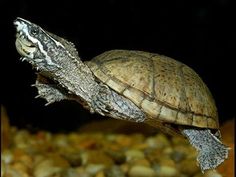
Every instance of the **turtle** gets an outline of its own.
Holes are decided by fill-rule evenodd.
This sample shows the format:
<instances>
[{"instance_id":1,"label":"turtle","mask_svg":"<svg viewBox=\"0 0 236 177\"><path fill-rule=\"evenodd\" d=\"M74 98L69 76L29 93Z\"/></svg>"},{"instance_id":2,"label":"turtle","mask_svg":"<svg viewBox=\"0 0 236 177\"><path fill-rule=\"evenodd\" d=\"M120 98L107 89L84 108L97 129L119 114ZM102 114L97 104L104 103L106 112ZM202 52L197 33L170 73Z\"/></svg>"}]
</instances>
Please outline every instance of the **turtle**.
<instances>
[{"instance_id":1,"label":"turtle","mask_svg":"<svg viewBox=\"0 0 236 177\"><path fill-rule=\"evenodd\" d=\"M210 169L214 169L222 163L228 156L229 148L220 141L219 123L217 109L213 98L207 86L195 71L181 62L166 56L148 52L129 50L113 50L107 51L95 57L89 61L82 61L74 44L65 39L45 30L38 25L19 17L18 16L14 22L16 29L16 49L21 56L21 60L29 62L37 72L37 78L34 85L38 90L38 96L47 100L46 105L63 100L74 100L81 104L92 113L96 112L101 115L123 120L146 123L173 135L180 135L186 138L189 142L198 152L197 161L202 171Z\"/></svg>"}]
</instances>

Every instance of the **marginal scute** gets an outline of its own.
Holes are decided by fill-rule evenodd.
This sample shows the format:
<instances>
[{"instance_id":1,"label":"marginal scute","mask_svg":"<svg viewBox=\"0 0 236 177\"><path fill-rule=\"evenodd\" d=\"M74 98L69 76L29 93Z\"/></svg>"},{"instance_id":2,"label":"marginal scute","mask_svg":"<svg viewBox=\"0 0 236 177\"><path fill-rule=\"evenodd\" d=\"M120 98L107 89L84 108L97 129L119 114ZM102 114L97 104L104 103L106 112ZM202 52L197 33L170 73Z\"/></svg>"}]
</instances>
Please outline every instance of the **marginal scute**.
<instances>
[{"instance_id":1,"label":"marginal scute","mask_svg":"<svg viewBox=\"0 0 236 177\"><path fill-rule=\"evenodd\" d=\"M143 99L143 94L139 91L133 88L129 88L131 87L128 88L123 91L123 95L128 98L132 101L137 105L139 105L142 101L144 98Z\"/></svg>"},{"instance_id":2,"label":"marginal scute","mask_svg":"<svg viewBox=\"0 0 236 177\"><path fill-rule=\"evenodd\" d=\"M163 106L161 110L159 118L163 120L164 121L170 122L174 122L177 120L175 120L177 115L177 111L169 108L165 106Z\"/></svg>"},{"instance_id":3,"label":"marginal scute","mask_svg":"<svg viewBox=\"0 0 236 177\"><path fill-rule=\"evenodd\" d=\"M193 119L192 120L193 114L191 113L184 113L179 111L177 114L176 123L178 123L182 125L192 125Z\"/></svg>"},{"instance_id":4,"label":"marginal scute","mask_svg":"<svg viewBox=\"0 0 236 177\"><path fill-rule=\"evenodd\" d=\"M218 122L217 123L214 119L210 118L207 118L207 123L209 128L212 128L219 127Z\"/></svg>"},{"instance_id":5,"label":"marginal scute","mask_svg":"<svg viewBox=\"0 0 236 177\"><path fill-rule=\"evenodd\" d=\"M117 81L118 80L112 79L108 79L110 80L106 81L106 84L112 88L114 88L114 90L120 93L124 91L126 89L127 85L124 84Z\"/></svg>"},{"instance_id":6,"label":"marginal scute","mask_svg":"<svg viewBox=\"0 0 236 177\"><path fill-rule=\"evenodd\" d=\"M190 68L188 66L184 66L182 69L185 85L185 90L188 101L191 111L198 115L199 114L213 117L217 117L217 114L215 106L214 101L211 94L209 90L198 75Z\"/></svg>"},{"instance_id":7,"label":"marginal scute","mask_svg":"<svg viewBox=\"0 0 236 177\"><path fill-rule=\"evenodd\" d=\"M150 101L146 99L144 99L141 104L141 108L148 114L152 117L156 118L160 114L161 108L162 106L156 103L157 102Z\"/></svg>"},{"instance_id":8,"label":"marginal scute","mask_svg":"<svg viewBox=\"0 0 236 177\"><path fill-rule=\"evenodd\" d=\"M112 89L129 99L141 109L152 119L158 119L163 122L175 123L176 124L217 129L218 127L218 116L216 107L212 96L207 87L198 75L192 69L180 62L168 57L156 54L139 51L113 50L104 53L96 57L92 60L88 62L89 67L98 79L106 84Z\"/></svg>"},{"instance_id":9,"label":"marginal scute","mask_svg":"<svg viewBox=\"0 0 236 177\"><path fill-rule=\"evenodd\" d=\"M193 115L193 120L192 125L195 126L202 127L202 128L206 127L207 123L207 118L204 116L197 115Z\"/></svg>"}]
</instances>

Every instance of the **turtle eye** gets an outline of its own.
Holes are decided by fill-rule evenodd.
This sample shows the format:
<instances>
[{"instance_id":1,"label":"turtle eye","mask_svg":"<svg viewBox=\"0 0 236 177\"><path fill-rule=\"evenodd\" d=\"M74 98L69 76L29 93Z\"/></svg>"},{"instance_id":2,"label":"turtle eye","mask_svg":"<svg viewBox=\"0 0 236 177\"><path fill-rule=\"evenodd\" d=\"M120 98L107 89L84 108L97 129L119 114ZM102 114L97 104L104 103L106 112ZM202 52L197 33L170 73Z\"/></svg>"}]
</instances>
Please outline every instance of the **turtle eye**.
<instances>
[{"instance_id":1,"label":"turtle eye","mask_svg":"<svg viewBox=\"0 0 236 177\"><path fill-rule=\"evenodd\" d=\"M30 31L31 35L35 36L36 35L40 32L39 31L38 27L32 27Z\"/></svg>"}]
</instances>

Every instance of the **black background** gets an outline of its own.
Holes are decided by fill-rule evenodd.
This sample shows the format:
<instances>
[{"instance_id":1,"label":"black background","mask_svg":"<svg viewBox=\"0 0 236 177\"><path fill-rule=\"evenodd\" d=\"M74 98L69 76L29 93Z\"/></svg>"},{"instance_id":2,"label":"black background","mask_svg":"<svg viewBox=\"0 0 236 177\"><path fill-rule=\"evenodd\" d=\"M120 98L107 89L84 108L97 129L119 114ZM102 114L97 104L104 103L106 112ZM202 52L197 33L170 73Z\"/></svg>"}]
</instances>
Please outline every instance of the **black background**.
<instances>
[{"instance_id":1,"label":"black background","mask_svg":"<svg viewBox=\"0 0 236 177\"><path fill-rule=\"evenodd\" d=\"M3 104L7 109L11 123L20 127L25 127L29 126L35 129L39 128L51 130L71 130L86 122L97 119L102 119L100 116L91 114L77 103L65 101L45 107L45 100L33 98L37 95L36 89L29 86L35 82L35 75L29 64L19 61L19 55L15 49L15 30L13 24L13 20L18 16L24 18L33 22L53 33L66 38L74 43L79 51L80 57L84 60L89 60L93 57L105 51L112 49L130 49L147 51L166 55L183 62L191 67L200 75L211 91L215 99L218 110L221 123L228 119L235 117L235 66L234 62L235 58L235 43L233 26L235 25L235 19L233 15L233 7L230 0L198 1L186 1L180 0L174 1L166 0L160 1L110 0L58 1L43 1L20 0L16 1L2 1L1 10L4 13L1 18L1 74L2 78L1 85L1 99Z\"/></svg>"}]
</instances>

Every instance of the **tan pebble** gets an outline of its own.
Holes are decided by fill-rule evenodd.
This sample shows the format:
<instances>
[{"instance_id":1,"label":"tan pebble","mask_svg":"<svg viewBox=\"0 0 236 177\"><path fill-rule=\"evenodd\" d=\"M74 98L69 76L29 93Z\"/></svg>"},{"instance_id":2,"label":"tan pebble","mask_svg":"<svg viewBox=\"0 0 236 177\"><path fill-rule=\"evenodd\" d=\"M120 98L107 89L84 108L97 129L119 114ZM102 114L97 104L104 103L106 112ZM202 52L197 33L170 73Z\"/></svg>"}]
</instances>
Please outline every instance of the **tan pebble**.
<instances>
[{"instance_id":1,"label":"tan pebble","mask_svg":"<svg viewBox=\"0 0 236 177\"><path fill-rule=\"evenodd\" d=\"M174 147L174 151L180 153L184 154L186 157L187 158L196 158L197 154L197 152L194 148L189 145L184 145L186 146L182 145L178 145Z\"/></svg>"},{"instance_id":2,"label":"tan pebble","mask_svg":"<svg viewBox=\"0 0 236 177\"><path fill-rule=\"evenodd\" d=\"M143 150L147 148L148 148L148 144L144 143L138 143L140 144L136 144L132 145L132 148L135 149L139 150Z\"/></svg>"},{"instance_id":3,"label":"tan pebble","mask_svg":"<svg viewBox=\"0 0 236 177\"><path fill-rule=\"evenodd\" d=\"M145 139L143 134L135 134L131 135L131 136L133 144L139 144L143 143Z\"/></svg>"},{"instance_id":4,"label":"tan pebble","mask_svg":"<svg viewBox=\"0 0 236 177\"><path fill-rule=\"evenodd\" d=\"M196 174L192 177L204 177L204 174L200 172Z\"/></svg>"},{"instance_id":5,"label":"tan pebble","mask_svg":"<svg viewBox=\"0 0 236 177\"><path fill-rule=\"evenodd\" d=\"M57 134L59 135L55 135L55 138L54 136L52 143L53 141L53 143L57 148L57 146L60 147L66 147L70 144L68 144L68 140L67 136L62 134Z\"/></svg>"},{"instance_id":6,"label":"tan pebble","mask_svg":"<svg viewBox=\"0 0 236 177\"><path fill-rule=\"evenodd\" d=\"M44 160L37 164L37 166L35 166L33 173L35 177L47 177L59 174L62 170L62 168L60 167L55 166L52 160L50 159L48 160Z\"/></svg>"},{"instance_id":7,"label":"tan pebble","mask_svg":"<svg viewBox=\"0 0 236 177\"><path fill-rule=\"evenodd\" d=\"M70 165L74 167L77 166L81 165L82 161L81 163L82 159L81 158L81 153L79 152L68 152L63 155Z\"/></svg>"},{"instance_id":8,"label":"tan pebble","mask_svg":"<svg viewBox=\"0 0 236 177\"><path fill-rule=\"evenodd\" d=\"M24 150L21 148L15 148L12 153L13 153L14 157L14 161L19 161L20 160L22 156L26 154Z\"/></svg>"},{"instance_id":9,"label":"tan pebble","mask_svg":"<svg viewBox=\"0 0 236 177\"><path fill-rule=\"evenodd\" d=\"M124 147L124 146L127 147L131 145L132 145L132 139L128 136L123 135L119 135L118 137L117 135L116 141L118 144Z\"/></svg>"},{"instance_id":10,"label":"tan pebble","mask_svg":"<svg viewBox=\"0 0 236 177\"><path fill-rule=\"evenodd\" d=\"M4 150L1 154L1 161L5 162L4 163L8 164L14 161L14 156L10 150Z\"/></svg>"},{"instance_id":11,"label":"tan pebble","mask_svg":"<svg viewBox=\"0 0 236 177\"><path fill-rule=\"evenodd\" d=\"M121 165L120 166L121 170L126 174L126 172L127 174L130 167L130 165L126 163L125 163Z\"/></svg>"},{"instance_id":12,"label":"tan pebble","mask_svg":"<svg viewBox=\"0 0 236 177\"><path fill-rule=\"evenodd\" d=\"M132 150L128 150L125 152L126 160L129 161L135 159L143 159L145 156L143 152L139 150L131 149Z\"/></svg>"},{"instance_id":13,"label":"tan pebble","mask_svg":"<svg viewBox=\"0 0 236 177\"><path fill-rule=\"evenodd\" d=\"M209 170L207 171L206 171L203 177L222 177L221 173L220 175L216 170Z\"/></svg>"},{"instance_id":14,"label":"tan pebble","mask_svg":"<svg viewBox=\"0 0 236 177\"><path fill-rule=\"evenodd\" d=\"M77 176L75 177L92 177L92 175L87 172L86 171L84 167L78 167L76 168L75 169L75 170L77 174Z\"/></svg>"},{"instance_id":15,"label":"tan pebble","mask_svg":"<svg viewBox=\"0 0 236 177\"><path fill-rule=\"evenodd\" d=\"M115 162L110 158L112 157L110 157L103 152L98 150L89 150L89 151L81 153L81 157L82 163L83 165L92 164L103 164L107 166L111 165Z\"/></svg>"},{"instance_id":16,"label":"tan pebble","mask_svg":"<svg viewBox=\"0 0 236 177\"><path fill-rule=\"evenodd\" d=\"M138 165L143 166L150 167L150 162L146 159L142 158L144 159L136 159L133 161L132 162L133 165Z\"/></svg>"},{"instance_id":17,"label":"tan pebble","mask_svg":"<svg viewBox=\"0 0 236 177\"><path fill-rule=\"evenodd\" d=\"M5 162L1 161L1 177L4 177L6 173L6 166Z\"/></svg>"},{"instance_id":18,"label":"tan pebble","mask_svg":"<svg viewBox=\"0 0 236 177\"><path fill-rule=\"evenodd\" d=\"M170 146L170 143L166 136L163 134L157 134L156 136L147 138L145 142L150 148L155 148L162 149L162 148Z\"/></svg>"},{"instance_id":19,"label":"tan pebble","mask_svg":"<svg viewBox=\"0 0 236 177\"><path fill-rule=\"evenodd\" d=\"M173 136L171 140L171 141L174 146L176 145L180 145L189 146L189 145L188 141L184 138Z\"/></svg>"},{"instance_id":20,"label":"tan pebble","mask_svg":"<svg viewBox=\"0 0 236 177\"><path fill-rule=\"evenodd\" d=\"M197 165L196 159L185 159L185 160L178 163L178 167L181 172L190 176L192 176L197 173L200 172L200 168Z\"/></svg>"},{"instance_id":21,"label":"tan pebble","mask_svg":"<svg viewBox=\"0 0 236 177\"><path fill-rule=\"evenodd\" d=\"M78 177L79 175L79 174L76 170L75 168L66 168L68 169L64 169L61 174L58 175L58 177Z\"/></svg>"},{"instance_id":22,"label":"tan pebble","mask_svg":"<svg viewBox=\"0 0 236 177\"><path fill-rule=\"evenodd\" d=\"M173 160L165 158L164 158L160 159L160 160L159 164L160 162L160 166L167 166L176 168L176 164Z\"/></svg>"},{"instance_id":23,"label":"tan pebble","mask_svg":"<svg viewBox=\"0 0 236 177\"><path fill-rule=\"evenodd\" d=\"M25 164L23 165L29 166L27 167L31 167L33 163L33 160L31 156L27 155L22 155L20 159L21 162Z\"/></svg>"},{"instance_id":24,"label":"tan pebble","mask_svg":"<svg viewBox=\"0 0 236 177\"><path fill-rule=\"evenodd\" d=\"M169 155L172 153L173 153L173 148L171 147L166 147L163 151L164 154Z\"/></svg>"},{"instance_id":25,"label":"tan pebble","mask_svg":"<svg viewBox=\"0 0 236 177\"><path fill-rule=\"evenodd\" d=\"M88 139L81 141L78 146L80 149L92 149L96 148L96 147L98 143L98 142L92 139Z\"/></svg>"},{"instance_id":26,"label":"tan pebble","mask_svg":"<svg viewBox=\"0 0 236 177\"><path fill-rule=\"evenodd\" d=\"M41 154L37 154L37 156L36 154L34 158L33 156L33 162L34 160L33 165L33 166L37 166L37 164L38 164L42 161L46 159L46 157L45 156Z\"/></svg>"},{"instance_id":27,"label":"tan pebble","mask_svg":"<svg viewBox=\"0 0 236 177\"><path fill-rule=\"evenodd\" d=\"M16 162L10 166L13 166L11 167L17 170L18 171L20 171L25 173L29 172L28 171L27 165L26 167L23 163L19 162Z\"/></svg>"},{"instance_id":28,"label":"tan pebble","mask_svg":"<svg viewBox=\"0 0 236 177\"><path fill-rule=\"evenodd\" d=\"M157 134L156 138L155 136L157 143L158 141L157 147L159 148L163 148L169 146L170 146L170 142L167 137L166 135L162 134Z\"/></svg>"},{"instance_id":29,"label":"tan pebble","mask_svg":"<svg viewBox=\"0 0 236 177\"><path fill-rule=\"evenodd\" d=\"M105 167L105 165L101 164L89 164L85 167L85 171L90 174L93 175L94 175L100 171L102 171Z\"/></svg>"},{"instance_id":30,"label":"tan pebble","mask_svg":"<svg viewBox=\"0 0 236 177\"><path fill-rule=\"evenodd\" d=\"M186 158L186 154L181 152L176 151L172 151L174 152L170 153L170 158L176 162L177 163L178 163L185 159Z\"/></svg>"},{"instance_id":31,"label":"tan pebble","mask_svg":"<svg viewBox=\"0 0 236 177\"><path fill-rule=\"evenodd\" d=\"M79 135L76 133L70 133L67 137L69 142L71 143L76 142L80 141L79 140Z\"/></svg>"},{"instance_id":32,"label":"tan pebble","mask_svg":"<svg viewBox=\"0 0 236 177\"><path fill-rule=\"evenodd\" d=\"M2 177L29 177L29 174L26 173L15 169L10 167L8 168L7 169L5 174L6 175Z\"/></svg>"},{"instance_id":33,"label":"tan pebble","mask_svg":"<svg viewBox=\"0 0 236 177\"><path fill-rule=\"evenodd\" d=\"M95 176L96 177L106 177L103 171L99 171Z\"/></svg>"},{"instance_id":34,"label":"tan pebble","mask_svg":"<svg viewBox=\"0 0 236 177\"><path fill-rule=\"evenodd\" d=\"M108 149L107 151L106 149L106 154L107 154L114 160L116 164L120 164L125 162L126 158L125 153L122 151L117 151L116 149L116 151Z\"/></svg>"},{"instance_id":35,"label":"tan pebble","mask_svg":"<svg viewBox=\"0 0 236 177\"><path fill-rule=\"evenodd\" d=\"M32 139L28 131L24 130L21 130L17 132L13 139L14 143L15 146L19 148L23 148L21 149L28 147L29 145L30 140Z\"/></svg>"},{"instance_id":36,"label":"tan pebble","mask_svg":"<svg viewBox=\"0 0 236 177\"><path fill-rule=\"evenodd\" d=\"M113 142L115 141L117 137L116 136L115 134L109 134L105 136L106 140Z\"/></svg>"},{"instance_id":37,"label":"tan pebble","mask_svg":"<svg viewBox=\"0 0 236 177\"><path fill-rule=\"evenodd\" d=\"M148 147L155 148L158 146L158 142L157 142L155 137L151 137L147 138L145 142L148 146Z\"/></svg>"},{"instance_id":38,"label":"tan pebble","mask_svg":"<svg viewBox=\"0 0 236 177\"><path fill-rule=\"evenodd\" d=\"M150 149L146 149L145 152L146 158L152 163L159 162L163 157L162 151L160 149L148 148Z\"/></svg>"},{"instance_id":39,"label":"tan pebble","mask_svg":"<svg viewBox=\"0 0 236 177\"><path fill-rule=\"evenodd\" d=\"M135 166L131 167L128 173L129 177L152 177L156 176L156 174L154 170L152 168L143 166Z\"/></svg>"},{"instance_id":40,"label":"tan pebble","mask_svg":"<svg viewBox=\"0 0 236 177\"><path fill-rule=\"evenodd\" d=\"M120 167L115 165L116 166L112 166L106 169L105 169L104 173L105 171L105 176L108 177L125 177L125 173L122 171Z\"/></svg>"},{"instance_id":41,"label":"tan pebble","mask_svg":"<svg viewBox=\"0 0 236 177\"><path fill-rule=\"evenodd\" d=\"M156 171L158 176L167 177L174 177L178 176L179 173L177 169L173 167L169 166L160 166L158 170Z\"/></svg>"}]
</instances>

